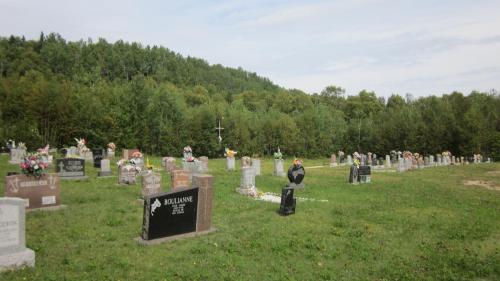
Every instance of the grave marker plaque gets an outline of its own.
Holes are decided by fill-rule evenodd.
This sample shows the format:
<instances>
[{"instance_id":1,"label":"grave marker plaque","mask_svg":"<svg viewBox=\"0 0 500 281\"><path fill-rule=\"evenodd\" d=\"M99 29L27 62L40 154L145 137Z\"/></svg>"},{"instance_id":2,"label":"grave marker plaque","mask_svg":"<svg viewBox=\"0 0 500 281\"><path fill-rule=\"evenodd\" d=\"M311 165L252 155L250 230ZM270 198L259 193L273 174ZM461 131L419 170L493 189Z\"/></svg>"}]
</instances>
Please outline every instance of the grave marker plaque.
<instances>
[{"instance_id":1,"label":"grave marker plaque","mask_svg":"<svg viewBox=\"0 0 500 281\"><path fill-rule=\"evenodd\" d=\"M144 213L144 218L142 236L143 240L148 240L181 234L196 231L196 221L198 201L198 192L199 188L190 188L188 189L178 190L151 196L145 198Z\"/></svg>"},{"instance_id":2,"label":"grave marker plaque","mask_svg":"<svg viewBox=\"0 0 500 281\"><path fill-rule=\"evenodd\" d=\"M36 177L24 175L10 175L5 178L5 197L16 197L26 199L26 207L29 209L33 209L58 206L60 205L60 181L58 176L54 174L45 174L39 177Z\"/></svg>"},{"instance_id":3,"label":"grave marker plaque","mask_svg":"<svg viewBox=\"0 0 500 281\"><path fill-rule=\"evenodd\" d=\"M65 158L61 159L56 159L56 171L58 175L61 179L86 179L85 172L85 160L78 158Z\"/></svg>"}]
</instances>

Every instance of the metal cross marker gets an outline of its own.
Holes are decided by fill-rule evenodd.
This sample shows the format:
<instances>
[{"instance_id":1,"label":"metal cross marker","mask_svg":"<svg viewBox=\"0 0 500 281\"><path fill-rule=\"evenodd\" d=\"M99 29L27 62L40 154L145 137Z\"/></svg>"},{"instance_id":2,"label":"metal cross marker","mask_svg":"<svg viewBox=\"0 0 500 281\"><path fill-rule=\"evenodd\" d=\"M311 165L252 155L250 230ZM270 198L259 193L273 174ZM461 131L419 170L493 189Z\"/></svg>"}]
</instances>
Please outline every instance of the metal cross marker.
<instances>
[{"instance_id":1,"label":"metal cross marker","mask_svg":"<svg viewBox=\"0 0 500 281\"><path fill-rule=\"evenodd\" d=\"M220 144L222 140L221 134L221 130L225 129L223 128L221 128L220 122L220 118L218 121L218 127L214 129L218 130L218 138Z\"/></svg>"}]
</instances>

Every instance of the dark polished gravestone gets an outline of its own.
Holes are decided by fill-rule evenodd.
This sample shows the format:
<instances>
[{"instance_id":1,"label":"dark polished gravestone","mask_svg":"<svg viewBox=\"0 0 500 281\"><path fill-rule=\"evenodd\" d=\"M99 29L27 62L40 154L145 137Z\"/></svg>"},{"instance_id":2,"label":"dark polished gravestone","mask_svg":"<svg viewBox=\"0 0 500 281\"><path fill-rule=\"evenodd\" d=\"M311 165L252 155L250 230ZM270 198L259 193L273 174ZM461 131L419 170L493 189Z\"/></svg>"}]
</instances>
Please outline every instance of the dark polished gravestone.
<instances>
[{"instance_id":1,"label":"dark polished gravestone","mask_svg":"<svg viewBox=\"0 0 500 281\"><path fill-rule=\"evenodd\" d=\"M292 165L288 170L288 171L287 175L290 182L288 186L288 187L295 188L304 188L304 184L302 182L305 176L305 170L303 166L302 165L296 166L298 165Z\"/></svg>"},{"instance_id":2,"label":"dark polished gravestone","mask_svg":"<svg viewBox=\"0 0 500 281\"><path fill-rule=\"evenodd\" d=\"M296 200L294 197L294 188L290 187L286 187L282 189L281 201L280 204L279 214L285 216L296 213L295 212L296 206Z\"/></svg>"},{"instance_id":3,"label":"dark polished gravestone","mask_svg":"<svg viewBox=\"0 0 500 281\"><path fill-rule=\"evenodd\" d=\"M208 233L216 230L211 227L211 221L213 190L213 177L209 175L193 175L193 183L191 188L180 188L169 192L165 192L144 197L143 222L141 237L136 239L141 244L155 244L185 237L189 237Z\"/></svg>"},{"instance_id":4,"label":"dark polished gravestone","mask_svg":"<svg viewBox=\"0 0 500 281\"><path fill-rule=\"evenodd\" d=\"M58 175L61 179L80 180L89 178L85 174L85 160L78 158L65 158L61 159L56 159L56 171Z\"/></svg>"},{"instance_id":5,"label":"dark polished gravestone","mask_svg":"<svg viewBox=\"0 0 500 281\"><path fill-rule=\"evenodd\" d=\"M349 179L349 183L355 184L362 183L370 183L371 181L371 166L361 166L357 167L356 165L352 165L350 171Z\"/></svg>"},{"instance_id":6,"label":"dark polished gravestone","mask_svg":"<svg viewBox=\"0 0 500 281\"><path fill-rule=\"evenodd\" d=\"M93 164L94 168L100 168L101 166L101 161L104 157L104 149L100 148L96 149L92 149L93 160Z\"/></svg>"}]
</instances>

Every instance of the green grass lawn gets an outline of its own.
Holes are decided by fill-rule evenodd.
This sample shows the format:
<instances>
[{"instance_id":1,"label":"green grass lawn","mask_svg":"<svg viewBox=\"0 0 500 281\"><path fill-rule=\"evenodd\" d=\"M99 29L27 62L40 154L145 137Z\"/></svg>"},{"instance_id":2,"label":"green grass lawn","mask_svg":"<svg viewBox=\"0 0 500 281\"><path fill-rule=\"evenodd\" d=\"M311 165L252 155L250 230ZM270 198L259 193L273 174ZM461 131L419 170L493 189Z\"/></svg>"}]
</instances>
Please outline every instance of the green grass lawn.
<instances>
[{"instance_id":1,"label":"green grass lawn","mask_svg":"<svg viewBox=\"0 0 500 281\"><path fill-rule=\"evenodd\" d=\"M87 164L86 170L90 180L82 182L63 181L61 185L61 202L68 207L59 211L33 212L27 213L26 234L27 246L36 252L36 268L0 274L0 280L500 280L500 191L462 184L467 180L484 180L500 187L500 168L500 164L438 167L402 173L372 172L372 184L352 186L347 183L348 167L307 169L328 162L328 159L305 160L306 172L306 189L296 191L296 196L317 199L325 199L329 202L306 201L297 203L297 214L286 217L277 214L280 205L251 199L234 192L240 182L239 161L235 172L225 172L225 160L210 160L209 167L215 179L213 222L217 232L208 235L176 241L154 246L141 246L133 240L141 231L143 206L136 200L140 195L140 182L131 186L117 186L116 166L112 168L115 178L96 179L97 170ZM288 180L272 176L272 159L263 159L262 164L262 176L257 177L256 184L259 190L279 193ZM8 158L4 155L0 159L0 174L18 170L17 166L8 164ZM169 176L162 171L164 191L170 190ZM160 158L153 158L152 162L159 167ZM3 195L5 182L1 180L0 191Z\"/></svg>"}]
</instances>

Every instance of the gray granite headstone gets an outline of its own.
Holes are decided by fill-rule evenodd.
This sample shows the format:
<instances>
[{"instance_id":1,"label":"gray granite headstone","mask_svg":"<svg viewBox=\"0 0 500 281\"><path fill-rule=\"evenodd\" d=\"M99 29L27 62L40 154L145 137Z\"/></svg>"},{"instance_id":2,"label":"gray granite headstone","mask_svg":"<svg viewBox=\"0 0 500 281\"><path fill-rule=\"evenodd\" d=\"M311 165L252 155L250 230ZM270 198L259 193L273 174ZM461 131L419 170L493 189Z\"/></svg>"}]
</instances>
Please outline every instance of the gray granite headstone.
<instances>
[{"instance_id":1,"label":"gray granite headstone","mask_svg":"<svg viewBox=\"0 0 500 281\"><path fill-rule=\"evenodd\" d=\"M259 175L261 175L261 161L262 160L258 159L253 158L252 161L252 167L254 168L254 172L256 176Z\"/></svg>"},{"instance_id":2,"label":"gray granite headstone","mask_svg":"<svg viewBox=\"0 0 500 281\"><path fill-rule=\"evenodd\" d=\"M26 150L24 149L16 148L10 150L10 158L9 163L12 164L20 164L22 160L25 156L26 154Z\"/></svg>"},{"instance_id":3,"label":"gray granite headstone","mask_svg":"<svg viewBox=\"0 0 500 281\"><path fill-rule=\"evenodd\" d=\"M238 192L245 195L255 195L256 191L255 182L255 173L254 168L250 166L246 166L241 168L241 176L240 185L239 189L237 189Z\"/></svg>"},{"instance_id":4,"label":"gray granite headstone","mask_svg":"<svg viewBox=\"0 0 500 281\"><path fill-rule=\"evenodd\" d=\"M284 171L284 160L282 159L275 159L274 162L274 175L277 176L282 176L282 177L286 176L285 172Z\"/></svg>"},{"instance_id":5,"label":"gray granite headstone","mask_svg":"<svg viewBox=\"0 0 500 281\"><path fill-rule=\"evenodd\" d=\"M98 172L98 176L101 177L106 177L111 176L110 160L108 159L102 159L101 162L100 166L101 170Z\"/></svg>"},{"instance_id":6,"label":"gray granite headstone","mask_svg":"<svg viewBox=\"0 0 500 281\"><path fill-rule=\"evenodd\" d=\"M33 250L26 248L25 243L25 200L19 198L1 197L0 200L0 271L14 269L26 266L34 267L35 263L35 254Z\"/></svg>"},{"instance_id":7,"label":"gray granite headstone","mask_svg":"<svg viewBox=\"0 0 500 281\"><path fill-rule=\"evenodd\" d=\"M227 170L231 171L234 170L235 170L235 158L233 157L228 157L226 158L226 162Z\"/></svg>"},{"instance_id":8,"label":"gray granite headstone","mask_svg":"<svg viewBox=\"0 0 500 281\"><path fill-rule=\"evenodd\" d=\"M391 168L391 163L390 156L388 155L386 155L385 166L387 168Z\"/></svg>"}]
</instances>

